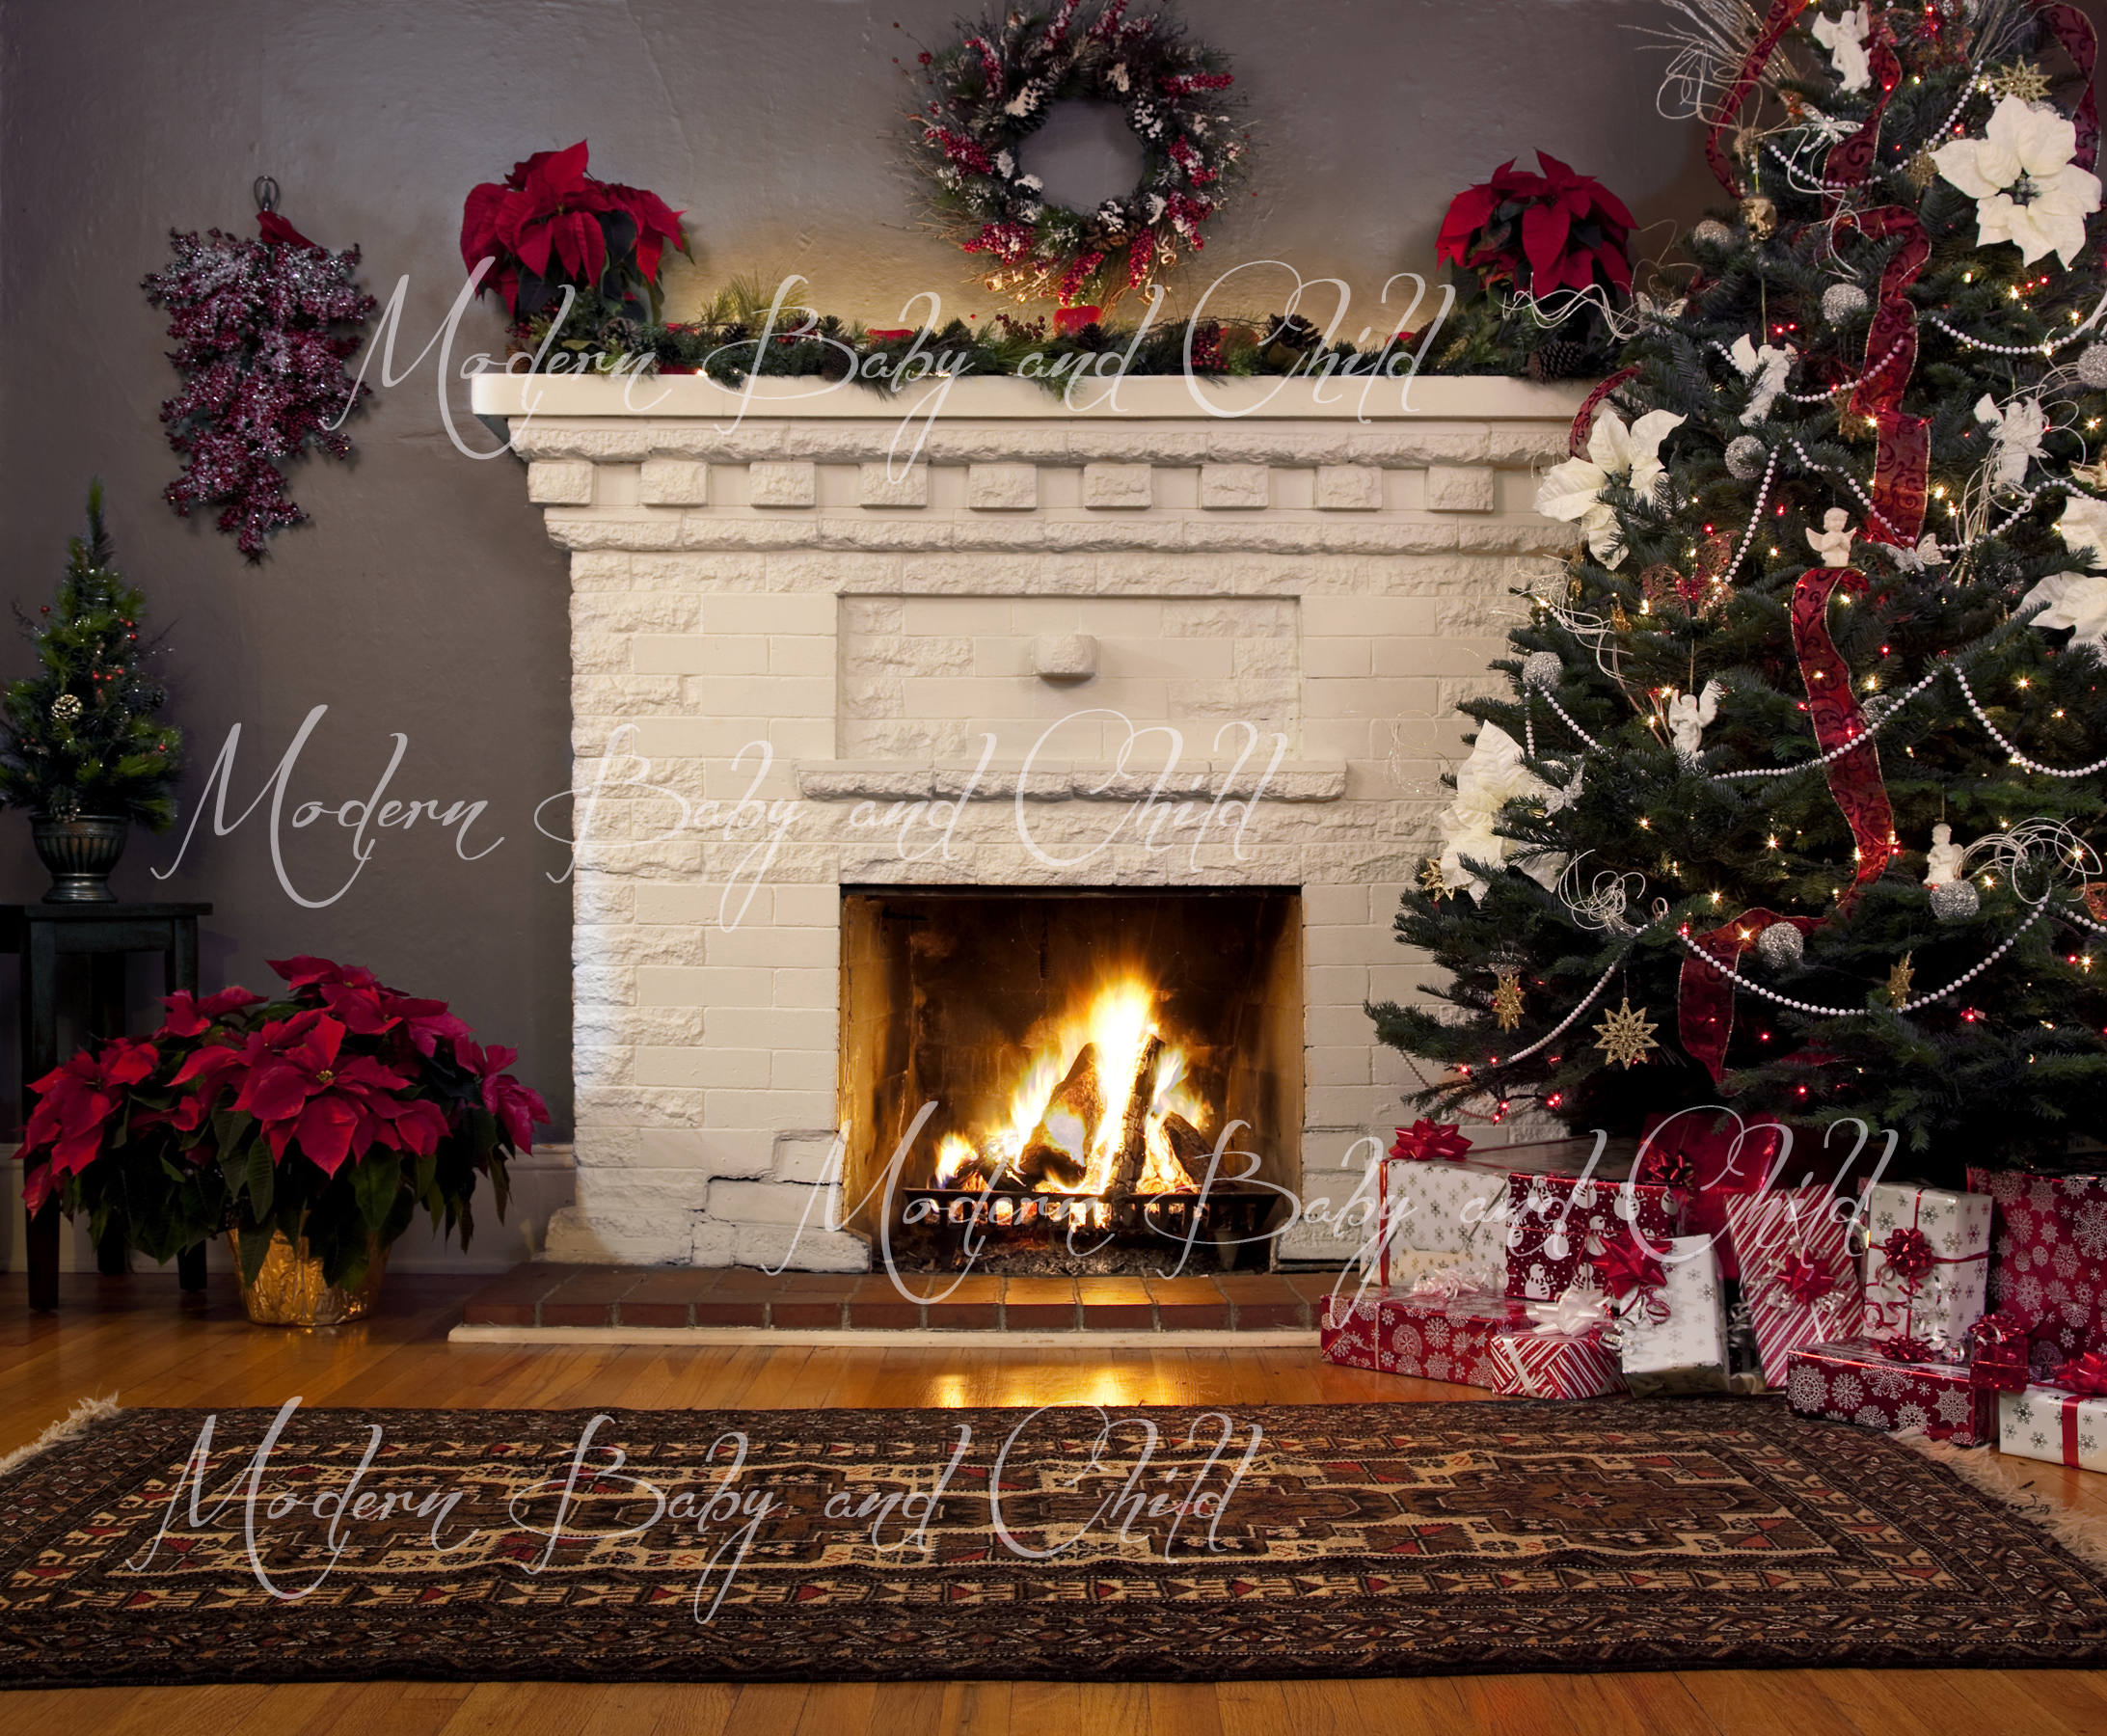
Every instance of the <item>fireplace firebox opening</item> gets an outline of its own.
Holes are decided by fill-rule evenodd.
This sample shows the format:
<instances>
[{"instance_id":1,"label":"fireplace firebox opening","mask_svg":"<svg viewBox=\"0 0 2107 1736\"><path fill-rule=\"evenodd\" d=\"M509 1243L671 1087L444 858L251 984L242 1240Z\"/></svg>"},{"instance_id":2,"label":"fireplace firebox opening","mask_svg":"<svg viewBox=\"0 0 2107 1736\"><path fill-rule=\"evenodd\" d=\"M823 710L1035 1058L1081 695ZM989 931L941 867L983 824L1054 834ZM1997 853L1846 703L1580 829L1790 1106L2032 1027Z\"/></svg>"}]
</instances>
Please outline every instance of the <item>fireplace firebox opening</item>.
<instances>
[{"instance_id":1,"label":"fireplace firebox opening","mask_svg":"<svg viewBox=\"0 0 2107 1736\"><path fill-rule=\"evenodd\" d=\"M848 1134L844 1173L851 1225L886 1242L900 1269L1066 1273L1148 1273L1262 1267L1300 1177L1303 1011L1301 895L1297 889L1071 890L844 888L840 1101Z\"/></svg>"}]
</instances>

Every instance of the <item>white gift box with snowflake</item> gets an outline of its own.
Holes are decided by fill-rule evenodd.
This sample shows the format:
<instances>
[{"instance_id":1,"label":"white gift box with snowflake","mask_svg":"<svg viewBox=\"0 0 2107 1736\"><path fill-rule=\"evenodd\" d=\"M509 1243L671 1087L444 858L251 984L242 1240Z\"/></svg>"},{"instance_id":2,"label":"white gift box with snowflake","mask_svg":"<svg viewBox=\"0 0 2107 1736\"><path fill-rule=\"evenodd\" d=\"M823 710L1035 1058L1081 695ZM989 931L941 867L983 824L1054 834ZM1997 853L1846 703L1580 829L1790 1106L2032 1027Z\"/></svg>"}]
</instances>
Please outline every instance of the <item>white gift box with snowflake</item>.
<instances>
[{"instance_id":1,"label":"white gift box with snowflake","mask_svg":"<svg viewBox=\"0 0 2107 1736\"><path fill-rule=\"evenodd\" d=\"M1879 1182L1870 1189L1865 1205L1870 1239L1865 1271L1866 1333L1874 1338L1908 1338L1956 1347L1985 1311L1992 1215L1987 1196Z\"/></svg>"},{"instance_id":2,"label":"white gift box with snowflake","mask_svg":"<svg viewBox=\"0 0 2107 1736\"><path fill-rule=\"evenodd\" d=\"M2107 1471L2107 1397L2074 1394L2051 1387L2032 1386L2020 1393L1999 1395L1999 1449L2004 1452L2092 1471Z\"/></svg>"},{"instance_id":3,"label":"white gift box with snowflake","mask_svg":"<svg viewBox=\"0 0 2107 1736\"><path fill-rule=\"evenodd\" d=\"M1658 1289L1634 1291L1622 1302L1616 1326L1621 1369L1634 1396L1726 1392L1728 1344L1722 1283L1712 1236L1699 1235L1670 1238L1660 1258L1665 1281Z\"/></svg>"}]
</instances>

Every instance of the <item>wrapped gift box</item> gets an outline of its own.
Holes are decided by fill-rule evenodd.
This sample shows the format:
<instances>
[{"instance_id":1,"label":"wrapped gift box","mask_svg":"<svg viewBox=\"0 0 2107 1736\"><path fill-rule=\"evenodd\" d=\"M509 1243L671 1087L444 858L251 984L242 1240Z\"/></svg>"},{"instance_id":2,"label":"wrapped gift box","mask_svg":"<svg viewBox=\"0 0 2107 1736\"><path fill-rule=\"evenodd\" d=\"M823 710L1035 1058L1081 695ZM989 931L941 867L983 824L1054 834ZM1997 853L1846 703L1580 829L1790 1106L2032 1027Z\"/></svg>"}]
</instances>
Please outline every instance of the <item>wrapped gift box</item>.
<instances>
[{"instance_id":1,"label":"wrapped gift box","mask_svg":"<svg viewBox=\"0 0 2107 1736\"><path fill-rule=\"evenodd\" d=\"M1423 1286L1451 1291L1501 1292L1505 1280L1504 1258L1496 1228L1488 1239L1490 1245L1472 1254L1392 1247L1390 1256L1390 1290L1408 1293Z\"/></svg>"},{"instance_id":2,"label":"wrapped gift box","mask_svg":"<svg viewBox=\"0 0 2107 1736\"><path fill-rule=\"evenodd\" d=\"M1659 1288L1634 1290L1620 1301L1616 1331L1620 1339L1620 1366L1632 1392L1639 1397L1727 1391L1728 1342L1723 1282L1710 1236L1668 1238L1659 1257L1663 1281Z\"/></svg>"},{"instance_id":3,"label":"wrapped gift box","mask_svg":"<svg viewBox=\"0 0 2107 1736\"><path fill-rule=\"evenodd\" d=\"M1505 1254L1507 1294L1517 1299L1553 1300L1574 1285L1613 1241L1631 1241L1633 1228L1657 1251L1679 1233L1685 1196L1676 1188L1603 1179L1518 1174L1507 1177Z\"/></svg>"},{"instance_id":4,"label":"wrapped gift box","mask_svg":"<svg viewBox=\"0 0 2107 1736\"><path fill-rule=\"evenodd\" d=\"M1998 1445L2001 1451L2092 1471L2107 1471L2107 1397L2073 1393L2047 1386L2031 1386L2020 1394L1998 1394Z\"/></svg>"},{"instance_id":5,"label":"wrapped gift box","mask_svg":"<svg viewBox=\"0 0 2107 1736\"><path fill-rule=\"evenodd\" d=\"M1601 1327L1575 1333L1539 1330L1499 1332L1491 1342L1492 1389L1504 1396L1551 1398L1579 1398L1621 1394L1629 1390L1616 1351L1606 1344Z\"/></svg>"},{"instance_id":6,"label":"wrapped gift box","mask_svg":"<svg viewBox=\"0 0 2107 1736\"><path fill-rule=\"evenodd\" d=\"M1382 1372L1490 1387L1496 1375L1489 1354L1493 1338L1501 1331L1528 1325L1525 1310L1499 1296L1467 1296L1448 1300L1370 1289L1358 1295L1350 1289L1327 1295L1320 1319L1320 1345L1327 1360Z\"/></svg>"},{"instance_id":7,"label":"wrapped gift box","mask_svg":"<svg viewBox=\"0 0 2107 1736\"><path fill-rule=\"evenodd\" d=\"M1448 1266L1501 1265L1507 1222L1508 1181L1512 1175L1581 1174L1593 1160L1596 1176L1620 1180L1629 1175L1633 1160L1629 1143L1568 1139L1475 1151L1462 1160L1415 1160L1391 1154L1382 1159L1376 1224L1377 1245L1389 1253L1392 1266L1384 1280L1385 1288L1407 1289L1419 1274ZM1405 1255L1446 1254L1446 1261L1401 1260Z\"/></svg>"},{"instance_id":8,"label":"wrapped gift box","mask_svg":"<svg viewBox=\"0 0 2107 1736\"><path fill-rule=\"evenodd\" d=\"M1890 1359L1874 1343L1856 1340L1797 1349L1790 1357L1786 1390L1790 1407L1797 1414L1830 1419L1883 1430L1919 1429L1933 1439L1977 1446L1997 1437L1997 1393L1978 1382L1965 1363L1909 1363Z\"/></svg>"},{"instance_id":9,"label":"wrapped gift box","mask_svg":"<svg viewBox=\"0 0 2107 1736\"><path fill-rule=\"evenodd\" d=\"M1840 1202L1829 1189L1817 1187L1723 1196L1725 1228L1740 1266L1742 1297L1747 1304L1765 1381L1776 1388L1788 1379L1788 1360L1793 1349L1848 1339L1859 1329L1863 1312L1862 1284L1850 1243L1850 1223L1839 1216Z\"/></svg>"},{"instance_id":10,"label":"wrapped gift box","mask_svg":"<svg viewBox=\"0 0 2107 1736\"><path fill-rule=\"evenodd\" d=\"M1904 1184L1876 1183L1863 1202L1870 1236L1865 1268L1866 1337L1903 1338L1959 1347L1971 1326L1985 1313L1992 1202L1983 1194L1962 1194Z\"/></svg>"},{"instance_id":11,"label":"wrapped gift box","mask_svg":"<svg viewBox=\"0 0 2107 1736\"><path fill-rule=\"evenodd\" d=\"M1992 1200L1993 1223L1987 1291L1990 1308L2028 1322L2033 1326L2035 1370L2041 1374L2089 1350L2107 1349L2107 1175L2055 1177L1969 1169L1968 1188Z\"/></svg>"}]
</instances>

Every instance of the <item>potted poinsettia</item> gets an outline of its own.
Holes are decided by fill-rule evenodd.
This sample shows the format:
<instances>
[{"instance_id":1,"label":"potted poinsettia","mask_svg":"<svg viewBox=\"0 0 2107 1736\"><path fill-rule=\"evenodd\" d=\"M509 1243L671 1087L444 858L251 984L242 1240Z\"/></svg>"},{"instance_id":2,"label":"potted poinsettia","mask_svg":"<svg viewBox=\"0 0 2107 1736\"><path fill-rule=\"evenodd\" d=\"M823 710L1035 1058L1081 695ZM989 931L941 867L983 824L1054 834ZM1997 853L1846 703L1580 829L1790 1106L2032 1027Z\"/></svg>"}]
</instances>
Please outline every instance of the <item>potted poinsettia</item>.
<instances>
[{"instance_id":1,"label":"potted poinsettia","mask_svg":"<svg viewBox=\"0 0 2107 1736\"><path fill-rule=\"evenodd\" d=\"M507 1195L506 1160L530 1147L533 1125L548 1121L544 1100L509 1071L517 1050L480 1044L443 1001L406 996L362 969L304 956L272 963L289 986L277 1002L236 988L203 1000L171 995L167 1019L152 1038L97 1044L36 1084L42 1094L25 1139L26 1192L38 1206L55 1190L65 1209L103 1211L97 1226L118 1222L134 1244L161 1259L224 1224L233 1239L250 1317L268 1323L322 1325L355 1317L370 1308L390 1247L422 1207L438 1229L469 1245L475 1182L488 1174L501 1218Z\"/></svg>"},{"instance_id":2,"label":"potted poinsettia","mask_svg":"<svg viewBox=\"0 0 2107 1736\"><path fill-rule=\"evenodd\" d=\"M667 250L689 251L679 213L648 190L599 179L586 173L590 148L583 140L565 149L536 152L517 164L502 181L475 185L465 202L460 244L464 263L472 273L488 262L482 288L501 298L513 320L512 341L529 350L562 306L567 289L575 295L560 342L576 349L642 330L660 312L660 277Z\"/></svg>"}]
</instances>

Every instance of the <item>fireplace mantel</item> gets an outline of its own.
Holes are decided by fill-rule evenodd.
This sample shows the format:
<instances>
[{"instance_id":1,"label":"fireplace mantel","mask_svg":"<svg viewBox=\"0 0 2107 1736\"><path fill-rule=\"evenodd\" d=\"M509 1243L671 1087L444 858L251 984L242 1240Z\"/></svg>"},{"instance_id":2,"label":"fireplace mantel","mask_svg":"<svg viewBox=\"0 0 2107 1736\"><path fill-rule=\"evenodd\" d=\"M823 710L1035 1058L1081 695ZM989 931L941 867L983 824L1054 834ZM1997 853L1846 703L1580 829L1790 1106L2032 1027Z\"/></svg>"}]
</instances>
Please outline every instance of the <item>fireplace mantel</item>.
<instances>
[{"instance_id":1,"label":"fireplace mantel","mask_svg":"<svg viewBox=\"0 0 2107 1736\"><path fill-rule=\"evenodd\" d=\"M1550 571L1572 532L1533 513L1536 472L1561 456L1584 388L1471 377L1385 384L1130 379L1074 408L1030 380L972 378L894 396L805 380L762 380L749 396L697 376L626 381L486 374L473 382L473 410L510 437L552 538L570 555L575 783L600 792L573 882L578 1203L551 1224L551 1259L862 1269L870 1250L846 1230L831 1157L843 1117L842 908L845 887L1299 888L1304 1039L1298 1168L1305 1203L1352 1197L1371 1134L1386 1139L1409 1074L1372 1041L1364 1002L1416 997L1429 966L1393 943L1390 916L1432 847L1444 768L1462 751L1457 700L1490 691L1519 582ZM1310 1223L1282 1240L1283 1259L1344 1254L1356 1235Z\"/></svg>"}]
</instances>

